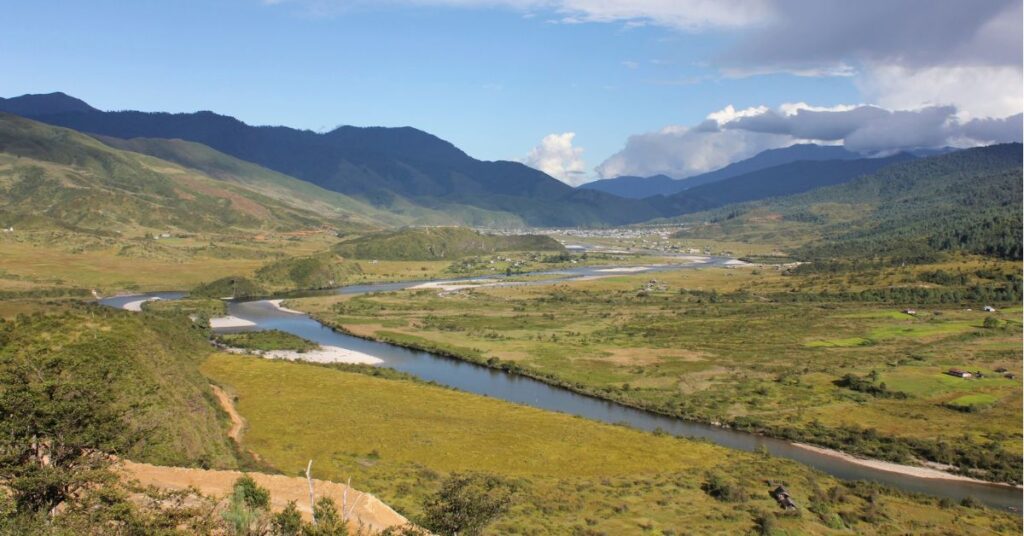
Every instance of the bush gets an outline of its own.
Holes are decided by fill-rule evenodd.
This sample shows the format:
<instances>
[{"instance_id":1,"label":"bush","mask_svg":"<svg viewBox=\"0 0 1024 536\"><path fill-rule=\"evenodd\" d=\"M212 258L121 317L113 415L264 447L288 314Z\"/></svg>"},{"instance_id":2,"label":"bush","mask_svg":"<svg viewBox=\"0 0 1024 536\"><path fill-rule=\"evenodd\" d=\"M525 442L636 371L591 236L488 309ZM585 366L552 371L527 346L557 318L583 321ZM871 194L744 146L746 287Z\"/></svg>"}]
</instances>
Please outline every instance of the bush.
<instances>
[{"instance_id":1,"label":"bush","mask_svg":"<svg viewBox=\"0 0 1024 536\"><path fill-rule=\"evenodd\" d=\"M472 536L480 534L483 529L507 511L513 503L518 489L516 485L497 476L481 474L453 474L444 481L439 491L424 502L424 515L420 524L437 534Z\"/></svg>"}]
</instances>

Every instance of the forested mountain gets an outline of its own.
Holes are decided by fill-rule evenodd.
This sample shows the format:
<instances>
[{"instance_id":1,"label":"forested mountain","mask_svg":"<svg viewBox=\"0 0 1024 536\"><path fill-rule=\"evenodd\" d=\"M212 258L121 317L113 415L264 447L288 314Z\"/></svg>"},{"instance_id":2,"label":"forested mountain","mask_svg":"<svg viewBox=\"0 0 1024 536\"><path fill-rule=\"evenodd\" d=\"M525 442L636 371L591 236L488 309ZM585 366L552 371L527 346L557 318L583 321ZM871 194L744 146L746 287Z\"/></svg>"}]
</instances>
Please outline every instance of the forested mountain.
<instances>
[{"instance_id":1,"label":"forested mountain","mask_svg":"<svg viewBox=\"0 0 1024 536\"><path fill-rule=\"evenodd\" d=\"M489 162L473 159L450 143L414 128L340 127L325 134L282 127L252 127L233 118L209 112L179 114L85 110L71 106L71 96L31 95L0 101L0 110L28 110L31 118L89 133L120 138L176 138L200 143L224 153L312 183L326 189L350 195L384 208L403 207L408 201L433 210L445 211L470 224L519 224L559 226L617 224L645 221L662 215L647 204L592 191L578 191L545 174L519 163L504 161Z\"/></svg>"},{"instance_id":2,"label":"forested mountain","mask_svg":"<svg viewBox=\"0 0 1024 536\"><path fill-rule=\"evenodd\" d=\"M858 159L863 157L840 146L824 146L813 144L797 144L785 148L766 150L750 158L730 164L720 169L682 179L674 179L665 175L646 177L625 176L595 181L582 185L578 188L602 191L623 197L638 199L659 195L669 196L685 190L773 167L799 161L813 161Z\"/></svg>"},{"instance_id":3,"label":"forested mountain","mask_svg":"<svg viewBox=\"0 0 1024 536\"><path fill-rule=\"evenodd\" d=\"M795 194L819 188L843 183L893 164L915 158L905 152L885 158L866 158L851 160L799 161L768 168L688 189L666 198L649 200L667 214L685 214L719 207L729 204Z\"/></svg>"},{"instance_id":4,"label":"forested mountain","mask_svg":"<svg viewBox=\"0 0 1024 536\"><path fill-rule=\"evenodd\" d=\"M250 187L242 181L217 179L197 170L141 154L112 148L89 136L70 130L43 124L17 116L0 113L0 225L19 228L52 227L107 234L127 232L180 230L230 232L234 229L301 229L326 225L362 228L372 222L357 202L293 179L279 179L274 188L261 193L261 187ZM314 212L305 208L308 198L338 196L338 200Z\"/></svg>"},{"instance_id":5,"label":"forested mountain","mask_svg":"<svg viewBox=\"0 0 1024 536\"><path fill-rule=\"evenodd\" d=\"M912 262L933 259L936 252L957 250L1017 260L1022 257L1022 145L1015 143L970 149L895 164L844 184L815 190L798 195L724 207L709 213L694 215L692 219L706 221L684 232L681 236L712 236L751 240L773 237L802 237L798 254L805 258L855 258L884 257Z\"/></svg>"},{"instance_id":6,"label":"forested mountain","mask_svg":"<svg viewBox=\"0 0 1024 536\"><path fill-rule=\"evenodd\" d=\"M658 195L670 195L681 190L684 182L665 175L657 175L649 177L623 176L607 179L603 179L583 184L577 188L581 189L600 191L626 198L641 199Z\"/></svg>"}]
</instances>

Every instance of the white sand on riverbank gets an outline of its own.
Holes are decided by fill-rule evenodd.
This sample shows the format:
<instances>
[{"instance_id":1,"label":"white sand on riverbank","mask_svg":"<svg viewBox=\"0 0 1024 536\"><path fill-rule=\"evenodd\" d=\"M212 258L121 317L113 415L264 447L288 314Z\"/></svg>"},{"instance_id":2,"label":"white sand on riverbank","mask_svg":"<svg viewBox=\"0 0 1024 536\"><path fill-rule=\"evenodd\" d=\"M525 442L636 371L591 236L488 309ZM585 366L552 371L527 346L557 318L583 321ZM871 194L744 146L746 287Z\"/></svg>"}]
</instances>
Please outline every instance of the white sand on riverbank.
<instances>
[{"instance_id":1,"label":"white sand on riverbank","mask_svg":"<svg viewBox=\"0 0 1024 536\"><path fill-rule=\"evenodd\" d=\"M728 266L738 266L749 265L750 263L736 259L731 259L727 261L724 264Z\"/></svg>"},{"instance_id":2,"label":"white sand on riverbank","mask_svg":"<svg viewBox=\"0 0 1024 536\"><path fill-rule=\"evenodd\" d=\"M1020 488L1022 486L1012 486L1008 484L1002 484L994 483L961 475L954 474L939 470L925 467L912 466L877 460L861 458L839 451L801 443L791 443L796 447L846 461L858 465L888 472L921 478L972 482L993 485L1001 485Z\"/></svg>"},{"instance_id":3,"label":"white sand on riverbank","mask_svg":"<svg viewBox=\"0 0 1024 536\"><path fill-rule=\"evenodd\" d=\"M674 260L680 260L689 262L694 263L707 263L711 261L711 258L706 256L685 255L683 256L676 256L670 257Z\"/></svg>"},{"instance_id":4,"label":"white sand on riverbank","mask_svg":"<svg viewBox=\"0 0 1024 536\"><path fill-rule=\"evenodd\" d=\"M267 302L276 309L283 312L294 314L307 314L303 312L285 307L284 308L281 304L283 300L281 299L275 299L271 300L267 300Z\"/></svg>"},{"instance_id":5,"label":"white sand on riverbank","mask_svg":"<svg viewBox=\"0 0 1024 536\"><path fill-rule=\"evenodd\" d=\"M283 350L259 351L228 347L225 350L231 353L256 355L270 359L283 359L293 361L306 361L320 363L339 363L375 365L383 363L381 359L364 353L335 346L321 346L320 349L302 352Z\"/></svg>"},{"instance_id":6,"label":"white sand on riverbank","mask_svg":"<svg viewBox=\"0 0 1024 536\"><path fill-rule=\"evenodd\" d=\"M494 279L480 279L471 281L439 281L423 283L409 287L410 290L415 290L434 289L449 292L482 287L491 285L500 282Z\"/></svg>"},{"instance_id":7,"label":"white sand on riverbank","mask_svg":"<svg viewBox=\"0 0 1024 536\"><path fill-rule=\"evenodd\" d=\"M159 300L162 298L156 297L151 297L147 298L128 302L122 305L122 309L135 312L141 312L142 308L142 304L146 302Z\"/></svg>"},{"instance_id":8,"label":"white sand on riverbank","mask_svg":"<svg viewBox=\"0 0 1024 536\"><path fill-rule=\"evenodd\" d=\"M249 327L257 325L254 322L233 316L225 316L221 317L210 318L210 327L214 329L242 327Z\"/></svg>"},{"instance_id":9,"label":"white sand on riverbank","mask_svg":"<svg viewBox=\"0 0 1024 536\"><path fill-rule=\"evenodd\" d=\"M608 268L598 269L594 272L609 273L625 273L644 272L653 268L650 266L632 266L630 267L624 267Z\"/></svg>"}]
</instances>

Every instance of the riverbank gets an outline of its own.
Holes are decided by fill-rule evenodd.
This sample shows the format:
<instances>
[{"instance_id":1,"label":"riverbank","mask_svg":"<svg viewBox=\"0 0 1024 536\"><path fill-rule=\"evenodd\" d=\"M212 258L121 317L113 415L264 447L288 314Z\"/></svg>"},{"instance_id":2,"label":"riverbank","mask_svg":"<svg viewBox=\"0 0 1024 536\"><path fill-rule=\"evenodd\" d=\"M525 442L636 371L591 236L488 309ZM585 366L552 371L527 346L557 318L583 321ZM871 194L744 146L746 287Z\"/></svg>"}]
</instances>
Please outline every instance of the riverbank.
<instances>
[{"instance_id":1,"label":"riverbank","mask_svg":"<svg viewBox=\"0 0 1024 536\"><path fill-rule=\"evenodd\" d=\"M736 426L732 423L666 412L657 407L637 403L633 400L603 396L598 390L588 389L556 377L540 374L507 361L476 359L454 352L446 348L364 332L357 333L314 313L306 313L314 320L338 333L369 341L388 344L409 350L423 352L504 372L511 375L524 377L583 396L660 416L747 434L783 441L794 447L849 462L859 466L911 477L971 483L1012 488L1020 488L1015 483L991 481L968 477L951 472L879 459L861 458L850 453L797 441L791 441L787 438L770 433L771 429L760 428L752 429Z\"/></svg>"},{"instance_id":2,"label":"riverbank","mask_svg":"<svg viewBox=\"0 0 1024 536\"><path fill-rule=\"evenodd\" d=\"M933 468L900 464L881 460L857 457L841 451L793 441L792 445L799 448L834 458L843 460L863 467L867 467L883 471L921 478L939 480L967 482L986 485L995 485L1024 490L1022 486L1009 483L987 481Z\"/></svg>"}]
</instances>

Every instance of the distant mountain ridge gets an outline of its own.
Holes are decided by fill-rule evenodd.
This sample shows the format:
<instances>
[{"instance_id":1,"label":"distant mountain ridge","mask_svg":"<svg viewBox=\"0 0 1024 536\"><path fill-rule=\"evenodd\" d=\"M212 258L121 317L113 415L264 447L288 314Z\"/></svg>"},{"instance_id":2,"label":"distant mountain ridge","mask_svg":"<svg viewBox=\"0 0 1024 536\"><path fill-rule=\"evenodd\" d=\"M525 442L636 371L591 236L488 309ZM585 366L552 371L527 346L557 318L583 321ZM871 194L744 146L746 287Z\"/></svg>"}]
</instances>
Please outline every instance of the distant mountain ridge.
<instances>
[{"instance_id":1,"label":"distant mountain ridge","mask_svg":"<svg viewBox=\"0 0 1024 536\"><path fill-rule=\"evenodd\" d=\"M468 223L482 224L519 222L537 226L616 225L648 220L662 215L646 203L597 192L580 192L543 173L517 162L500 161L489 162L473 159L447 141L410 127L393 128L344 126L324 134L284 127L253 127L231 117L206 111L182 114L134 112L105 112L81 106L82 102L62 94L17 97L0 102L0 111L17 110L36 120L89 133L122 138L176 138L196 142L241 159L386 208L404 199L434 210L459 212Z\"/></svg>"},{"instance_id":2,"label":"distant mountain ridge","mask_svg":"<svg viewBox=\"0 0 1024 536\"><path fill-rule=\"evenodd\" d=\"M650 177L640 177L626 176L596 181L581 185L580 188L596 190L628 198L641 199L656 195L669 196L688 189L780 165L798 161L845 160L863 158L864 156L847 150L843 147L812 144L796 144L788 147L763 151L750 158L733 163L716 170L682 179L674 179L665 175L657 175Z\"/></svg>"},{"instance_id":3,"label":"distant mountain ridge","mask_svg":"<svg viewBox=\"0 0 1024 536\"><path fill-rule=\"evenodd\" d=\"M846 160L801 160L767 168L691 188L667 197L648 200L658 205L664 213L684 214L706 210L730 204L797 194L820 188L844 183L869 174L893 164L915 159L914 155L899 153L893 156L882 158L865 158Z\"/></svg>"}]
</instances>

